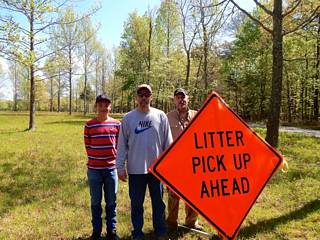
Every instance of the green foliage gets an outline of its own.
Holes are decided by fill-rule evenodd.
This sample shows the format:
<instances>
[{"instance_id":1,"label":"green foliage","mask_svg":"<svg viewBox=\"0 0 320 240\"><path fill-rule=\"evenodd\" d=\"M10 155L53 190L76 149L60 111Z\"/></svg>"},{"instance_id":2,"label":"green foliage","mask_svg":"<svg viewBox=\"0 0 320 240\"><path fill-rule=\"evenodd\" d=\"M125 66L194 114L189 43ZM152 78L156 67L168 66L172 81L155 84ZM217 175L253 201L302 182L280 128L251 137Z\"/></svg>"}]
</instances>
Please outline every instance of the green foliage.
<instances>
[{"instance_id":1,"label":"green foliage","mask_svg":"<svg viewBox=\"0 0 320 240\"><path fill-rule=\"evenodd\" d=\"M12 105L12 101L8 100L0 100L0 110L3 110L1 111L5 110L12 109L13 103Z\"/></svg>"},{"instance_id":2,"label":"green foliage","mask_svg":"<svg viewBox=\"0 0 320 240\"><path fill-rule=\"evenodd\" d=\"M261 33L261 30L258 25L249 20L245 20L238 31L236 39L229 55L225 57L223 64L222 73L226 79L224 83L224 90L226 93L227 102L244 118L250 120L264 119L266 117L268 100L267 102L269 92L271 75L271 57L270 48L266 48L266 46L270 46L271 40L268 35Z\"/></svg>"},{"instance_id":3,"label":"green foliage","mask_svg":"<svg viewBox=\"0 0 320 240\"><path fill-rule=\"evenodd\" d=\"M161 50L165 56L169 57L171 50L175 51L181 48L180 18L176 2L172 0L163 0L158 10L157 16L155 22L155 29L157 36L157 41L160 46Z\"/></svg>"},{"instance_id":4,"label":"green foliage","mask_svg":"<svg viewBox=\"0 0 320 240\"><path fill-rule=\"evenodd\" d=\"M319 26L315 21L305 28L298 31L294 34L289 35L285 38L284 45L285 49L286 49L284 57L285 60L284 65L284 89L283 104L282 108L284 113L283 119L290 122L295 121L307 122L312 120L314 112L313 113L314 97L314 90L320 86L316 67L315 67L317 63L316 54L317 38L317 30Z\"/></svg>"},{"instance_id":5,"label":"green foliage","mask_svg":"<svg viewBox=\"0 0 320 240\"><path fill-rule=\"evenodd\" d=\"M83 90L80 94L80 96L79 96L81 100L84 100L85 94L86 96L87 101L91 101L95 99L95 94L91 87L90 86L89 84L86 88L86 91Z\"/></svg>"}]
</instances>

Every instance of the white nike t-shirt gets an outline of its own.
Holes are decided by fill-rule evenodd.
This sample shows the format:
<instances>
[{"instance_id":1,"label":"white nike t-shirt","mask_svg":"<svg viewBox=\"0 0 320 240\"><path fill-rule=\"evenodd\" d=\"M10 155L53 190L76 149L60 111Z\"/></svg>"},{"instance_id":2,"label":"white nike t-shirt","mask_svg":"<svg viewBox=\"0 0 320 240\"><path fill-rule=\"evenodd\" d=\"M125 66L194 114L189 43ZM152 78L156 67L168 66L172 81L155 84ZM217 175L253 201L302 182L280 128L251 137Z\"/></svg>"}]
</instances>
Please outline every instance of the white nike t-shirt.
<instances>
[{"instance_id":1,"label":"white nike t-shirt","mask_svg":"<svg viewBox=\"0 0 320 240\"><path fill-rule=\"evenodd\" d=\"M137 109L135 109L126 114L122 120L117 149L117 154L116 165L118 170L124 170L126 161L127 161L127 170L129 174L144 174L148 173L148 169L151 165L163 151L172 141L172 137L167 117L163 111L151 107L149 112L145 113L141 112Z\"/></svg>"}]
</instances>

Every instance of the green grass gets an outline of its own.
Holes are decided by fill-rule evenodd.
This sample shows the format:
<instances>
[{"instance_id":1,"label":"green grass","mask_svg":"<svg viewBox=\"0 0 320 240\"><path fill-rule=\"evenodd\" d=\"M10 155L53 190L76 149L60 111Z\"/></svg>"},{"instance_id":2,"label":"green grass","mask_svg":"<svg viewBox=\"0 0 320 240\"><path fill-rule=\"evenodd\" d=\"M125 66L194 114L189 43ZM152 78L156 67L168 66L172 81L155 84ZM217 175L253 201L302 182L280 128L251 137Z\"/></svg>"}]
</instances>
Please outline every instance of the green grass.
<instances>
[{"instance_id":1,"label":"green grass","mask_svg":"<svg viewBox=\"0 0 320 240\"><path fill-rule=\"evenodd\" d=\"M28 124L28 113L19 113L1 112L0 118L0 239L88 239L91 232L89 201L89 195L86 176L86 158L83 143L83 123L90 117L76 116L69 116L65 114L38 113L36 121L37 127L36 131L30 132L24 131ZM242 225L238 239L320 239L320 139L294 134L281 133L279 150L283 153L289 163L289 172L285 173L278 171L268 184ZM130 221L130 209L127 184L121 182L119 187L118 200L118 233L124 239L129 239L131 226ZM150 201L148 196L145 203L145 232L150 233L148 239L153 239ZM196 234L180 231L174 235L174 239L206 239ZM204 225L207 232L216 232L201 218L200 223ZM179 220L182 224L184 218L183 203L181 208ZM257 129L260 135L264 136L265 130Z\"/></svg>"}]
</instances>

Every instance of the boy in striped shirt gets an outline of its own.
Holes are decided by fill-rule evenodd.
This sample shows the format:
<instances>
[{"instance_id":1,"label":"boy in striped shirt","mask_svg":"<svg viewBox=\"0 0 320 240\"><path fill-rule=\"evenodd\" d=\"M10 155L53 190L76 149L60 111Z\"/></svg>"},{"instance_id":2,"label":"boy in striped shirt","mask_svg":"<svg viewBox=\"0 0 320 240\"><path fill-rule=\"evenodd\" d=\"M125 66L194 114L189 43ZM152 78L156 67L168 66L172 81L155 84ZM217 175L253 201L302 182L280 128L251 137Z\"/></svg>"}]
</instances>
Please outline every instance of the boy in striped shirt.
<instances>
[{"instance_id":1,"label":"boy in striped shirt","mask_svg":"<svg viewBox=\"0 0 320 240\"><path fill-rule=\"evenodd\" d=\"M106 214L107 240L111 240L118 239L116 232L116 196L118 181L117 171L115 165L117 150L116 150L121 122L108 116L111 110L111 99L104 94L101 95L97 96L95 104L97 115L96 117L86 122L84 129L84 141L88 158L88 168L87 173L90 191L91 201L92 224L93 230L91 237L92 240L100 239L102 230L102 208L101 206L102 196L103 191L106 204Z\"/></svg>"}]
</instances>

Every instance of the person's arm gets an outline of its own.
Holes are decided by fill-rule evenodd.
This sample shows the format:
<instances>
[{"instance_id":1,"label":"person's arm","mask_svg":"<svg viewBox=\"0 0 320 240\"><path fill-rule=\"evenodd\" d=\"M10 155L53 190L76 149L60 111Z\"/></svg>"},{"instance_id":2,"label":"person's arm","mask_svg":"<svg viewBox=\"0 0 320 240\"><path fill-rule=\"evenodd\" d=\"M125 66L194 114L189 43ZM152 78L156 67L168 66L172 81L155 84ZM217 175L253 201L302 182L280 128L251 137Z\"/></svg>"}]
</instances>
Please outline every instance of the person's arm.
<instances>
[{"instance_id":1,"label":"person's arm","mask_svg":"<svg viewBox=\"0 0 320 240\"><path fill-rule=\"evenodd\" d=\"M126 120L123 120L120 127L119 138L117 146L117 151L116 166L118 174L118 178L123 181L127 181L127 173L125 167L125 163L127 159L128 147L128 142L127 125L125 121Z\"/></svg>"},{"instance_id":2,"label":"person's arm","mask_svg":"<svg viewBox=\"0 0 320 240\"><path fill-rule=\"evenodd\" d=\"M117 127L117 131L118 129L117 134L115 146L117 147L118 146L119 136L121 125L121 121Z\"/></svg>"},{"instance_id":3,"label":"person's arm","mask_svg":"<svg viewBox=\"0 0 320 240\"><path fill-rule=\"evenodd\" d=\"M91 144L90 132L88 127L87 124L85 124L84 129L84 142L86 150L87 156L89 156L88 150Z\"/></svg>"},{"instance_id":4,"label":"person's arm","mask_svg":"<svg viewBox=\"0 0 320 240\"><path fill-rule=\"evenodd\" d=\"M166 115L164 113L163 116L163 143L162 147L163 149L161 150L164 150L173 142L172 135L168 119Z\"/></svg>"}]
</instances>

